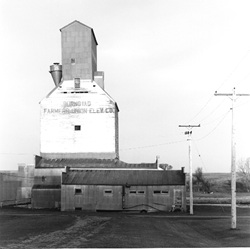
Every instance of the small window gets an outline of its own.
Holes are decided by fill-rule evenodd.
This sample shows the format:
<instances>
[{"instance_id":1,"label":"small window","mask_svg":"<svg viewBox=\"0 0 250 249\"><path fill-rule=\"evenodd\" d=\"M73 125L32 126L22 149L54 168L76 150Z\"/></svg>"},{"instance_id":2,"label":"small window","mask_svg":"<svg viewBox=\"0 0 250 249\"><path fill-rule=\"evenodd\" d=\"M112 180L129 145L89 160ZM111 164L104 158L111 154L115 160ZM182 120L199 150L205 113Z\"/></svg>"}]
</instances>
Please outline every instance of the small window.
<instances>
[{"instance_id":1,"label":"small window","mask_svg":"<svg viewBox=\"0 0 250 249\"><path fill-rule=\"evenodd\" d=\"M83 209L80 207L75 207L75 211L81 211Z\"/></svg>"},{"instance_id":2,"label":"small window","mask_svg":"<svg viewBox=\"0 0 250 249\"><path fill-rule=\"evenodd\" d=\"M104 190L104 194L105 196L109 196L113 195L113 190L109 190L111 189L107 190Z\"/></svg>"},{"instance_id":3,"label":"small window","mask_svg":"<svg viewBox=\"0 0 250 249\"><path fill-rule=\"evenodd\" d=\"M167 190L162 190L161 193L164 194L169 194L169 191Z\"/></svg>"},{"instance_id":4,"label":"small window","mask_svg":"<svg viewBox=\"0 0 250 249\"><path fill-rule=\"evenodd\" d=\"M155 190L154 189L153 194L159 195L157 194L164 194L162 195L166 194L165 195L169 193L169 191L167 190Z\"/></svg>"},{"instance_id":5,"label":"small window","mask_svg":"<svg viewBox=\"0 0 250 249\"><path fill-rule=\"evenodd\" d=\"M152 193L157 194L161 194L161 191L159 190L154 190L154 192Z\"/></svg>"},{"instance_id":6,"label":"small window","mask_svg":"<svg viewBox=\"0 0 250 249\"><path fill-rule=\"evenodd\" d=\"M136 191L134 190L130 190L130 192L128 193L132 194L136 194Z\"/></svg>"},{"instance_id":7,"label":"small window","mask_svg":"<svg viewBox=\"0 0 250 249\"><path fill-rule=\"evenodd\" d=\"M75 62L75 58L71 58L71 64L75 64L76 60Z\"/></svg>"},{"instance_id":8,"label":"small window","mask_svg":"<svg viewBox=\"0 0 250 249\"><path fill-rule=\"evenodd\" d=\"M145 191L144 190L140 190L136 193L141 194L145 194Z\"/></svg>"},{"instance_id":9,"label":"small window","mask_svg":"<svg viewBox=\"0 0 250 249\"><path fill-rule=\"evenodd\" d=\"M75 131L80 131L81 130L81 126L79 125L75 125L74 127Z\"/></svg>"},{"instance_id":10,"label":"small window","mask_svg":"<svg viewBox=\"0 0 250 249\"><path fill-rule=\"evenodd\" d=\"M75 195L78 195L82 193L81 189L75 189Z\"/></svg>"},{"instance_id":11,"label":"small window","mask_svg":"<svg viewBox=\"0 0 250 249\"><path fill-rule=\"evenodd\" d=\"M74 82L75 88L80 88L80 78L74 78Z\"/></svg>"}]
</instances>

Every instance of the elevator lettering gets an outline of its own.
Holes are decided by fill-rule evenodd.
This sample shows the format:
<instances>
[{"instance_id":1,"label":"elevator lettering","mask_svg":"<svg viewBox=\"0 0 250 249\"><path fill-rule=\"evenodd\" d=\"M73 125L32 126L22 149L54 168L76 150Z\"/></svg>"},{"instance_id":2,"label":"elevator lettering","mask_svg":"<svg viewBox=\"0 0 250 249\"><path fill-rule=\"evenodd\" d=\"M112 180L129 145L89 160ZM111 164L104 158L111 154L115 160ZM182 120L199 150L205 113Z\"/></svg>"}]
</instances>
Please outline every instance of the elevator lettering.
<instances>
[{"instance_id":1,"label":"elevator lettering","mask_svg":"<svg viewBox=\"0 0 250 249\"><path fill-rule=\"evenodd\" d=\"M64 101L62 106L64 107L62 108L44 108L43 111L46 114L84 114L91 113L89 114L102 113L114 113L116 109L112 108L108 107L109 108L100 107L102 108L92 108L91 105L92 105L91 101Z\"/></svg>"}]
</instances>

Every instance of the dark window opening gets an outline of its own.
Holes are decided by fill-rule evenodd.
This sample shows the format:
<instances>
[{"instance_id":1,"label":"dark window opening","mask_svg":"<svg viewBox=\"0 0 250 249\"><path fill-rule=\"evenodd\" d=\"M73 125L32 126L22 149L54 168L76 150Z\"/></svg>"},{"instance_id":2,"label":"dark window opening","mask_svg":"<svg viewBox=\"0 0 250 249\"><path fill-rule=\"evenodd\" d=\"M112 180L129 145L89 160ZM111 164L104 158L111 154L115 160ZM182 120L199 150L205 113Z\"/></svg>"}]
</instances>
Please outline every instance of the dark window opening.
<instances>
[{"instance_id":1,"label":"dark window opening","mask_svg":"<svg viewBox=\"0 0 250 249\"><path fill-rule=\"evenodd\" d=\"M81 194L82 193L81 189L75 189L75 194L78 195L76 194Z\"/></svg>"},{"instance_id":2,"label":"dark window opening","mask_svg":"<svg viewBox=\"0 0 250 249\"><path fill-rule=\"evenodd\" d=\"M166 190L164 190L163 189L162 194L168 194L170 192Z\"/></svg>"},{"instance_id":3,"label":"dark window opening","mask_svg":"<svg viewBox=\"0 0 250 249\"><path fill-rule=\"evenodd\" d=\"M75 207L75 211L81 211L83 209L80 207Z\"/></svg>"},{"instance_id":4,"label":"dark window opening","mask_svg":"<svg viewBox=\"0 0 250 249\"><path fill-rule=\"evenodd\" d=\"M161 194L161 191L159 190L154 190L154 194Z\"/></svg>"},{"instance_id":5,"label":"dark window opening","mask_svg":"<svg viewBox=\"0 0 250 249\"><path fill-rule=\"evenodd\" d=\"M75 125L74 128L76 131L80 131L81 130L81 126L79 125Z\"/></svg>"},{"instance_id":6,"label":"dark window opening","mask_svg":"<svg viewBox=\"0 0 250 249\"><path fill-rule=\"evenodd\" d=\"M71 58L71 64L75 64L75 58Z\"/></svg>"},{"instance_id":7,"label":"dark window opening","mask_svg":"<svg viewBox=\"0 0 250 249\"><path fill-rule=\"evenodd\" d=\"M131 190L130 193L131 194L136 194L136 191L135 190Z\"/></svg>"},{"instance_id":8,"label":"dark window opening","mask_svg":"<svg viewBox=\"0 0 250 249\"><path fill-rule=\"evenodd\" d=\"M113 195L113 190L104 190L104 195Z\"/></svg>"},{"instance_id":9,"label":"dark window opening","mask_svg":"<svg viewBox=\"0 0 250 249\"><path fill-rule=\"evenodd\" d=\"M145 191L141 190L140 191L139 189L138 194L145 194Z\"/></svg>"},{"instance_id":10,"label":"dark window opening","mask_svg":"<svg viewBox=\"0 0 250 249\"><path fill-rule=\"evenodd\" d=\"M153 194L167 194L170 192L167 190L155 190L154 189Z\"/></svg>"},{"instance_id":11,"label":"dark window opening","mask_svg":"<svg viewBox=\"0 0 250 249\"><path fill-rule=\"evenodd\" d=\"M90 93L87 91L71 91L73 92L69 92L72 93ZM66 91L65 93L67 93Z\"/></svg>"}]
</instances>

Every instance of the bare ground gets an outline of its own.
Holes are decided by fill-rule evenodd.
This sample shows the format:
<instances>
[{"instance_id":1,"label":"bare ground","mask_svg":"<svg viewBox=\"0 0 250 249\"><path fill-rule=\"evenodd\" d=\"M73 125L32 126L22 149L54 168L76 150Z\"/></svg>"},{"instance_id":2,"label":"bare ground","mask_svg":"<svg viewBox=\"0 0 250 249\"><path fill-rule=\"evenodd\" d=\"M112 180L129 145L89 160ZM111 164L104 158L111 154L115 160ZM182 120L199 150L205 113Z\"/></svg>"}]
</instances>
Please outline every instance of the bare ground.
<instances>
[{"instance_id":1,"label":"bare ground","mask_svg":"<svg viewBox=\"0 0 250 249\"><path fill-rule=\"evenodd\" d=\"M250 246L250 208L237 208L237 230L231 230L230 211L230 207L216 206L194 206L194 216L187 213L150 213L146 214L132 213L120 213L110 212L100 213L45 211L46 210L34 210L15 208L0 209L0 248L93 248L106 248L123 247L132 248L187 247L245 247Z\"/></svg>"}]
</instances>

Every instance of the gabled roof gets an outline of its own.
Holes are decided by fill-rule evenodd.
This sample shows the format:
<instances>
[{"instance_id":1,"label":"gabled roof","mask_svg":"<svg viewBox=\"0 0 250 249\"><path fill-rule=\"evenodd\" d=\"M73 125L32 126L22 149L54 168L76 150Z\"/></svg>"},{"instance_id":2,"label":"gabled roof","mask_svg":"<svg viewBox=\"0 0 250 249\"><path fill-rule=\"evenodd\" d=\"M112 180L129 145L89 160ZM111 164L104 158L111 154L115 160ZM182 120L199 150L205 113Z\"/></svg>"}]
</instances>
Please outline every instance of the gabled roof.
<instances>
[{"instance_id":1,"label":"gabled roof","mask_svg":"<svg viewBox=\"0 0 250 249\"><path fill-rule=\"evenodd\" d=\"M93 81L91 81L91 83L95 82L96 86L99 87L100 90L104 92L109 99L114 103L116 107L118 112L119 112L119 108L117 102L103 89L99 86L97 82ZM49 98L53 93L63 85L64 81L62 80L59 84L59 85L54 87L46 96L46 97L39 101L39 104L45 99ZM68 81L72 81L74 80L70 80Z\"/></svg>"},{"instance_id":2,"label":"gabled roof","mask_svg":"<svg viewBox=\"0 0 250 249\"><path fill-rule=\"evenodd\" d=\"M65 185L114 185L123 186L121 185L130 186L135 186L171 185L185 185L185 173L181 170L169 170L165 171L149 170L80 170L71 170L62 174L62 184Z\"/></svg>"},{"instance_id":3,"label":"gabled roof","mask_svg":"<svg viewBox=\"0 0 250 249\"><path fill-rule=\"evenodd\" d=\"M61 31L74 23L77 23L86 27L89 29L91 29L92 33L96 43L96 45L98 45L94 32L94 30L90 27L76 20L72 22L65 26L60 29L60 31Z\"/></svg>"},{"instance_id":4,"label":"gabled roof","mask_svg":"<svg viewBox=\"0 0 250 249\"><path fill-rule=\"evenodd\" d=\"M106 168L118 168L122 169L126 168L131 169L157 169L157 167L156 163L144 163L136 164L126 163L122 161L115 159L93 159L89 158L71 159L48 159L37 156L36 157L36 163L35 168L63 168L67 167L74 168Z\"/></svg>"}]
</instances>

